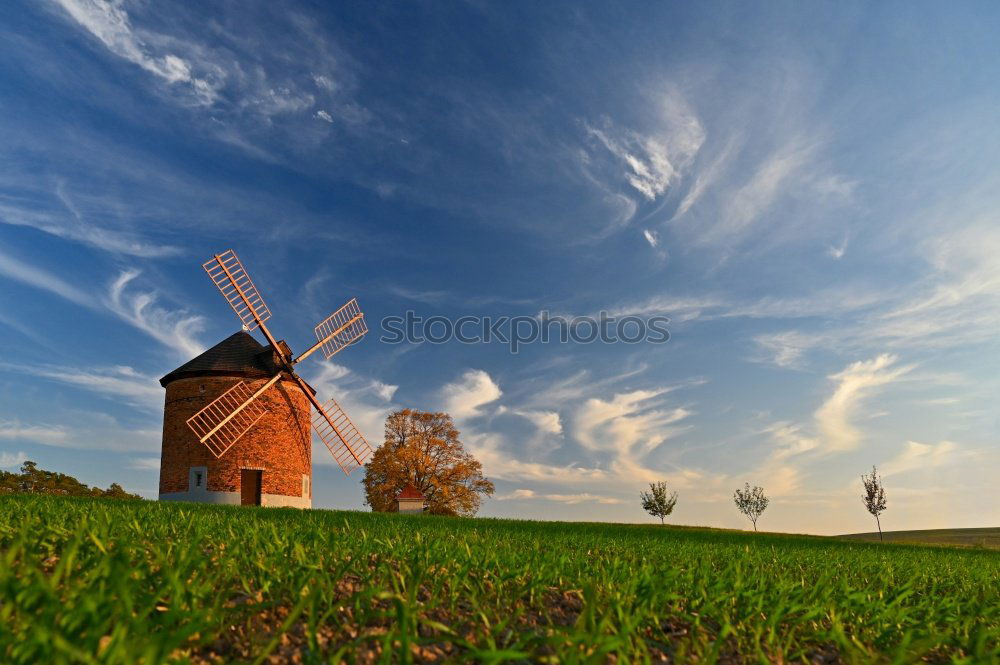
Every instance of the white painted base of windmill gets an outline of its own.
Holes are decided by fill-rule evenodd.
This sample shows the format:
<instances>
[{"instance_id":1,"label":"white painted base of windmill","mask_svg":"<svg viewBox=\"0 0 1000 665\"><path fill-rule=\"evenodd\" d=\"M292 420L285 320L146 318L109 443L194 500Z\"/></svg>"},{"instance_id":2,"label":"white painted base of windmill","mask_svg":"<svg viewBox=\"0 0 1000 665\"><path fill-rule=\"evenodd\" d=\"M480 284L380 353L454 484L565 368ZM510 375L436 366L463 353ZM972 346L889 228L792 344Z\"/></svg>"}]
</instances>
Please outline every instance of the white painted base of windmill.
<instances>
[{"instance_id":1,"label":"white painted base of windmill","mask_svg":"<svg viewBox=\"0 0 1000 665\"><path fill-rule=\"evenodd\" d=\"M241 505L241 492L234 492L198 490L194 491L159 494L159 501L181 501L222 505ZM289 507L303 509L311 509L311 498L269 494L261 494L261 505L269 507Z\"/></svg>"}]
</instances>

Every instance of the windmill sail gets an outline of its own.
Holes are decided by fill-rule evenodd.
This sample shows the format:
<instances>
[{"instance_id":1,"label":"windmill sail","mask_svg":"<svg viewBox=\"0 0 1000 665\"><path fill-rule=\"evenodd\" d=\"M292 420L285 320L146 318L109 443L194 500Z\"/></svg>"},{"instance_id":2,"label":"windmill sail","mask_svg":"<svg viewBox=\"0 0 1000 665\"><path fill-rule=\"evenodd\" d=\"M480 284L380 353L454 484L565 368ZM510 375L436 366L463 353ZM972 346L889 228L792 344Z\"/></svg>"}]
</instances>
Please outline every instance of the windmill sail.
<instances>
[{"instance_id":1,"label":"windmill sail","mask_svg":"<svg viewBox=\"0 0 1000 665\"><path fill-rule=\"evenodd\" d=\"M352 299L315 327L315 334L325 358L328 359L347 346L355 342L369 331L356 299Z\"/></svg>"},{"instance_id":2,"label":"windmill sail","mask_svg":"<svg viewBox=\"0 0 1000 665\"><path fill-rule=\"evenodd\" d=\"M343 471L348 475L366 462L372 451L367 441L335 400L330 399L323 408L318 407L313 414L313 429L326 446Z\"/></svg>"},{"instance_id":3,"label":"windmill sail","mask_svg":"<svg viewBox=\"0 0 1000 665\"><path fill-rule=\"evenodd\" d=\"M215 255L212 259L204 263L203 267L249 332L263 324L272 314L236 254L230 249L223 253Z\"/></svg>"},{"instance_id":4,"label":"windmill sail","mask_svg":"<svg viewBox=\"0 0 1000 665\"><path fill-rule=\"evenodd\" d=\"M266 407L257 398L281 377L277 374L263 386L255 391L246 382L240 381L186 421L188 426L216 458L221 457L255 424L267 413Z\"/></svg>"},{"instance_id":5,"label":"windmill sail","mask_svg":"<svg viewBox=\"0 0 1000 665\"><path fill-rule=\"evenodd\" d=\"M217 457L223 455L261 419L268 410L257 398L283 375L296 381L315 409L312 419L314 430L347 475L364 464L372 453L371 447L340 406L332 398L325 406L316 399L313 389L294 372L293 366L319 349L327 359L360 339L369 331L356 299L352 299L315 327L316 343L297 358L293 358L288 346L274 338L264 323L271 317L271 312L235 252L230 249L204 263L203 267L248 331L259 328L275 353L273 363L281 371L254 393L247 383L241 381L189 419L187 424L205 446Z\"/></svg>"}]
</instances>

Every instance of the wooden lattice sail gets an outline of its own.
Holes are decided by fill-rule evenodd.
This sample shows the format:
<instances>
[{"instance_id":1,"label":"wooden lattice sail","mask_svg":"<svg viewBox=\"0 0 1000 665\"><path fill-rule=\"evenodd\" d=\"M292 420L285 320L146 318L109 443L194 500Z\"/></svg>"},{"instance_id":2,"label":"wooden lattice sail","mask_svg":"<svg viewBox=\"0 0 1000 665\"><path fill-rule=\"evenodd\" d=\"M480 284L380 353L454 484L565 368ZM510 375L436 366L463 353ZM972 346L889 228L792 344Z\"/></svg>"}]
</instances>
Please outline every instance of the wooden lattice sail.
<instances>
[{"instance_id":1,"label":"wooden lattice sail","mask_svg":"<svg viewBox=\"0 0 1000 665\"><path fill-rule=\"evenodd\" d=\"M367 441L340 406L332 398L324 405L317 399L311 387L295 373L294 366L317 350L321 350L327 359L362 338L369 331L356 299L351 300L315 327L316 343L296 359L287 344L274 338L264 323L271 318L271 312L236 253L230 249L202 264L205 270L248 332L259 328L270 344L273 358L273 374L268 381L255 390L246 382L240 381L189 419L187 425L216 458L226 454L268 411L260 397L284 376L298 383L314 409L312 417L315 432L345 473L349 474L366 462L372 451Z\"/></svg>"}]
</instances>

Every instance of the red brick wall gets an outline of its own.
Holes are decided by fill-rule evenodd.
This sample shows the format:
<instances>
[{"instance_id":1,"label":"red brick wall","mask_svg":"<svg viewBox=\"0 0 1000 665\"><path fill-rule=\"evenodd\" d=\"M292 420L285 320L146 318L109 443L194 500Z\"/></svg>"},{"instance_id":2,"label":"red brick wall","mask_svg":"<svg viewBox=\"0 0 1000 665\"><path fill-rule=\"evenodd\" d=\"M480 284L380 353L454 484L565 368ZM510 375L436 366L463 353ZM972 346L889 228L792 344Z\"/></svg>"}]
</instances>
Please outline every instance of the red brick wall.
<instances>
[{"instance_id":1,"label":"red brick wall","mask_svg":"<svg viewBox=\"0 0 1000 665\"><path fill-rule=\"evenodd\" d=\"M299 386L291 380L280 380L259 397L269 410L237 443L218 459L201 443L185 423L189 418L241 379L226 377L181 378L168 384L166 390L159 490L161 494L188 491L189 468L200 466L208 467L208 491L240 492L240 469L245 468L262 468L262 493L302 497L302 475L311 476L311 405ZM247 380L254 391L265 383L265 379Z\"/></svg>"}]
</instances>

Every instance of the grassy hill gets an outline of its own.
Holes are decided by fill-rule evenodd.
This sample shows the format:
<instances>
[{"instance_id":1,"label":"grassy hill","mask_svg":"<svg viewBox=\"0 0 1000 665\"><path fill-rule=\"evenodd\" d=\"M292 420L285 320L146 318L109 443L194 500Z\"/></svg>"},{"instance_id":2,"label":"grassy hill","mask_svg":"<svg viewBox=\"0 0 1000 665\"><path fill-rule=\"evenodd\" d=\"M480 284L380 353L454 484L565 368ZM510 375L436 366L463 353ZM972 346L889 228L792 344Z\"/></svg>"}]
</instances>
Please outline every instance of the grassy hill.
<instances>
[{"instance_id":1,"label":"grassy hill","mask_svg":"<svg viewBox=\"0 0 1000 665\"><path fill-rule=\"evenodd\" d=\"M822 538L631 525L556 523L109 501L37 496L0 497L0 662L9 663L340 662L575 662L808 662L813 663L1000 662L1000 553L988 550L870 544Z\"/></svg>"},{"instance_id":2,"label":"grassy hill","mask_svg":"<svg viewBox=\"0 0 1000 665\"><path fill-rule=\"evenodd\" d=\"M942 545L953 545L969 547L980 547L1000 549L1000 527L993 528L975 528L899 531L883 532L884 541L888 543L908 543ZM848 534L837 537L848 540L875 542L879 542L879 533L870 533Z\"/></svg>"}]
</instances>

